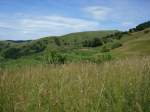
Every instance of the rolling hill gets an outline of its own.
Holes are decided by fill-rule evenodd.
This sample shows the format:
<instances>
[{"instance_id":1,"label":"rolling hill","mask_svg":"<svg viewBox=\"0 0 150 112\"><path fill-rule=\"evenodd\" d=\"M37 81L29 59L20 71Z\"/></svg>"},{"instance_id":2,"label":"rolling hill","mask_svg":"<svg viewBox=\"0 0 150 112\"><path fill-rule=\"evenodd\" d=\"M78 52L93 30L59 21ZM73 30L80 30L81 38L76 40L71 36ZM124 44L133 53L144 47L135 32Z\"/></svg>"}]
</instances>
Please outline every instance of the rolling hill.
<instances>
[{"instance_id":1,"label":"rolling hill","mask_svg":"<svg viewBox=\"0 0 150 112\"><path fill-rule=\"evenodd\" d=\"M136 56L149 55L150 53L150 28L149 21L139 25L135 28L131 29L127 32L123 32L115 30L101 31L97 31L83 32L73 33L57 37L47 37L36 40L18 41L13 41L9 40L5 41L0 41L0 57L1 63L29 63L44 63L52 63L55 61L59 61L61 60L64 64L64 61L88 61L98 62L104 60L114 59L129 56ZM54 58L57 57L56 59Z\"/></svg>"},{"instance_id":2,"label":"rolling hill","mask_svg":"<svg viewBox=\"0 0 150 112\"><path fill-rule=\"evenodd\" d=\"M147 27L147 23L145 23L136 27L127 32L111 31L89 32L75 33L57 37L47 37L31 41L1 41L0 44L0 112L41 112L82 112L149 112L150 108L150 57L150 27ZM146 24L145 28L142 26Z\"/></svg>"}]
</instances>

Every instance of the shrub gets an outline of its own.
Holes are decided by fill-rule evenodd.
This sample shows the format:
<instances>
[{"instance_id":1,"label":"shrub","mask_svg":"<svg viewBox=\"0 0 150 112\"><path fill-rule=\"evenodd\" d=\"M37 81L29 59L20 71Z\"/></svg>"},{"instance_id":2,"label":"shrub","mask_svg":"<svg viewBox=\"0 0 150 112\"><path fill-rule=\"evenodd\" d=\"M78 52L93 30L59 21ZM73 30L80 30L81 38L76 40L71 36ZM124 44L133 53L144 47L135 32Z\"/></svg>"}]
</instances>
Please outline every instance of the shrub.
<instances>
[{"instance_id":1,"label":"shrub","mask_svg":"<svg viewBox=\"0 0 150 112\"><path fill-rule=\"evenodd\" d=\"M93 57L95 58L92 60L96 63L100 63L105 61L109 61L113 59L112 56L112 54L110 53L104 53L100 54L101 53L97 54Z\"/></svg>"},{"instance_id":2,"label":"shrub","mask_svg":"<svg viewBox=\"0 0 150 112\"><path fill-rule=\"evenodd\" d=\"M16 59L20 57L21 56L20 49L18 48L12 47L14 48L9 48L4 51L3 50L2 56L7 59L9 58L10 59Z\"/></svg>"},{"instance_id":3,"label":"shrub","mask_svg":"<svg viewBox=\"0 0 150 112\"><path fill-rule=\"evenodd\" d=\"M107 47L109 46L104 45L101 50L101 52L109 52L111 50Z\"/></svg>"},{"instance_id":4,"label":"shrub","mask_svg":"<svg viewBox=\"0 0 150 112\"><path fill-rule=\"evenodd\" d=\"M59 53L55 51L51 51L51 53L47 56L46 63L51 64L64 64L66 60L66 56Z\"/></svg>"},{"instance_id":5,"label":"shrub","mask_svg":"<svg viewBox=\"0 0 150 112\"><path fill-rule=\"evenodd\" d=\"M86 40L82 42L83 47L90 47L90 41L88 40Z\"/></svg>"},{"instance_id":6,"label":"shrub","mask_svg":"<svg viewBox=\"0 0 150 112\"><path fill-rule=\"evenodd\" d=\"M35 43L34 43L29 46L33 53L36 53L41 52L45 49L47 44L43 41L39 41Z\"/></svg>"},{"instance_id":7,"label":"shrub","mask_svg":"<svg viewBox=\"0 0 150 112\"><path fill-rule=\"evenodd\" d=\"M113 35L107 35L109 36L102 37L103 43L113 42Z\"/></svg>"},{"instance_id":8,"label":"shrub","mask_svg":"<svg viewBox=\"0 0 150 112\"><path fill-rule=\"evenodd\" d=\"M86 40L82 42L83 47L95 47L103 45L103 43L102 39L98 38L95 38L91 40Z\"/></svg>"},{"instance_id":9,"label":"shrub","mask_svg":"<svg viewBox=\"0 0 150 112\"><path fill-rule=\"evenodd\" d=\"M129 33L132 33L136 31L136 29L134 27L133 29L129 29Z\"/></svg>"},{"instance_id":10,"label":"shrub","mask_svg":"<svg viewBox=\"0 0 150 112\"><path fill-rule=\"evenodd\" d=\"M116 42L112 44L111 49L114 49L122 46L123 45L119 42Z\"/></svg>"},{"instance_id":11,"label":"shrub","mask_svg":"<svg viewBox=\"0 0 150 112\"><path fill-rule=\"evenodd\" d=\"M16 59L21 57L22 56L26 56L34 53L38 53L44 51L47 46L47 45L46 41L37 41L33 43L32 43L28 45L27 43L27 45L19 46L15 47L17 46L13 47L9 47L5 50L2 51L2 56L7 59Z\"/></svg>"},{"instance_id":12,"label":"shrub","mask_svg":"<svg viewBox=\"0 0 150 112\"><path fill-rule=\"evenodd\" d=\"M145 30L144 33L146 34L150 32L150 30Z\"/></svg>"},{"instance_id":13,"label":"shrub","mask_svg":"<svg viewBox=\"0 0 150 112\"><path fill-rule=\"evenodd\" d=\"M114 34L114 39L120 40L122 38L123 34L122 32L118 32Z\"/></svg>"},{"instance_id":14,"label":"shrub","mask_svg":"<svg viewBox=\"0 0 150 112\"><path fill-rule=\"evenodd\" d=\"M141 24L140 24L137 26L135 26L137 27L129 30L130 33L144 30L145 29L150 27L150 21L146 21L148 22L145 22Z\"/></svg>"},{"instance_id":15,"label":"shrub","mask_svg":"<svg viewBox=\"0 0 150 112\"><path fill-rule=\"evenodd\" d=\"M103 43L101 39L99 38L95 38L92 40L92 44L91 47L95 47L103 45Z\"/></svg>"},{"instance_id":16,"label":"shrub","mask_svg":"<svg viewBox=\"0 0 150 112\"><path fill-rule=\"evenodd\" d=\"M150 27L150 21L146 22L145 22L137 26L136 27L136 31L140 31Z\"/></svg>"},{"instance_id":17,"label":"shrub","mask_svg":"<svg viewBox=\"0 0 150 112\"><path fill-rule=\"evenodd\" d=\"M61 46L61 44L60 40L56 37L55 36L54 41L57 46Z\"/></svg>"}]
</instances>

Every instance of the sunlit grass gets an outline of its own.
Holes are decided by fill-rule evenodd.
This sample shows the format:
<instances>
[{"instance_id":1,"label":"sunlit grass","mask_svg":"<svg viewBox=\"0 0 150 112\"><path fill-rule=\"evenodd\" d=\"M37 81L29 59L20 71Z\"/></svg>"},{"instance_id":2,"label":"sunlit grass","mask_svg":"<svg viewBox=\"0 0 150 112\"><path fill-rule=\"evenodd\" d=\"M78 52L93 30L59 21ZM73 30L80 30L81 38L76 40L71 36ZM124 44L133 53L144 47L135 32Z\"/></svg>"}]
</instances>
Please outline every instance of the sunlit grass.
<instances>
[{"instance_id":1,"label":"sunlit grass","mask_svg":"<svg viewBox=\"0 0 150 112\"><path fill-rule=\"evenodd\" d=\"M134 58L108 62L101 64L86 63L82 63L74 64L75 63L60 65L42 65L22 67L14 69L10 69L0 70L0 112L150 112L150 57L145 57L143 58Z\"/></svg>"}]
</instances>

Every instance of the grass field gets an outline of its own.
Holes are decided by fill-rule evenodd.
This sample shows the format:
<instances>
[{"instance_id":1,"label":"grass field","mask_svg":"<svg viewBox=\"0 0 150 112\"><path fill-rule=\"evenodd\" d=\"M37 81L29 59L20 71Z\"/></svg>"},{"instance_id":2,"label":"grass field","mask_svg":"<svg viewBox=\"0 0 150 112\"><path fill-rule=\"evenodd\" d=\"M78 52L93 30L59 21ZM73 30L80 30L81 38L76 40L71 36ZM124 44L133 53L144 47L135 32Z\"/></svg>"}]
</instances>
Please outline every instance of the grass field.
<instances>
[{"instance_id":1,"label":"grass field","mask_svg":"<svg viewBox=\"0 0 150 112\"><path fill-rule=\"evenodd\" d=\"M0 112L150 112L150 57L135 57L133 58L129 58L122 60L117 60L106 62L100 64L86 63L73 63L61 65L44 65L28 66L20 67L13 69L9 68L1 69L0 72Z\"/></svg>"}]
</instances>

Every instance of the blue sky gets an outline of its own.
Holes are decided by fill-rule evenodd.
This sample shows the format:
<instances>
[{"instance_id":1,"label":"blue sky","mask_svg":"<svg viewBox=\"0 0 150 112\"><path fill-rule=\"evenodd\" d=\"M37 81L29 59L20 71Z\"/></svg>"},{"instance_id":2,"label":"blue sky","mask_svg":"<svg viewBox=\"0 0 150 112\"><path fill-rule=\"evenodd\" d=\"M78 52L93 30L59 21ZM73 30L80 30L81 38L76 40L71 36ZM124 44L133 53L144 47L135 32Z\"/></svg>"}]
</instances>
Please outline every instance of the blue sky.
<instances>
[{"instance_id":1,"label":"blue sky","mask_svg":"<svg viewBox=\"0 0 150 112\"><path fill-rule=\"evenodd\" d=\"M150 0L0 0L0 40L22 40L35 39L46 36L61 35L67 34L67 33L84 31L105 30L117 29L120 30L126 30L135 26L140 23L150 20Z\"/></svg>"}]
</instances>

